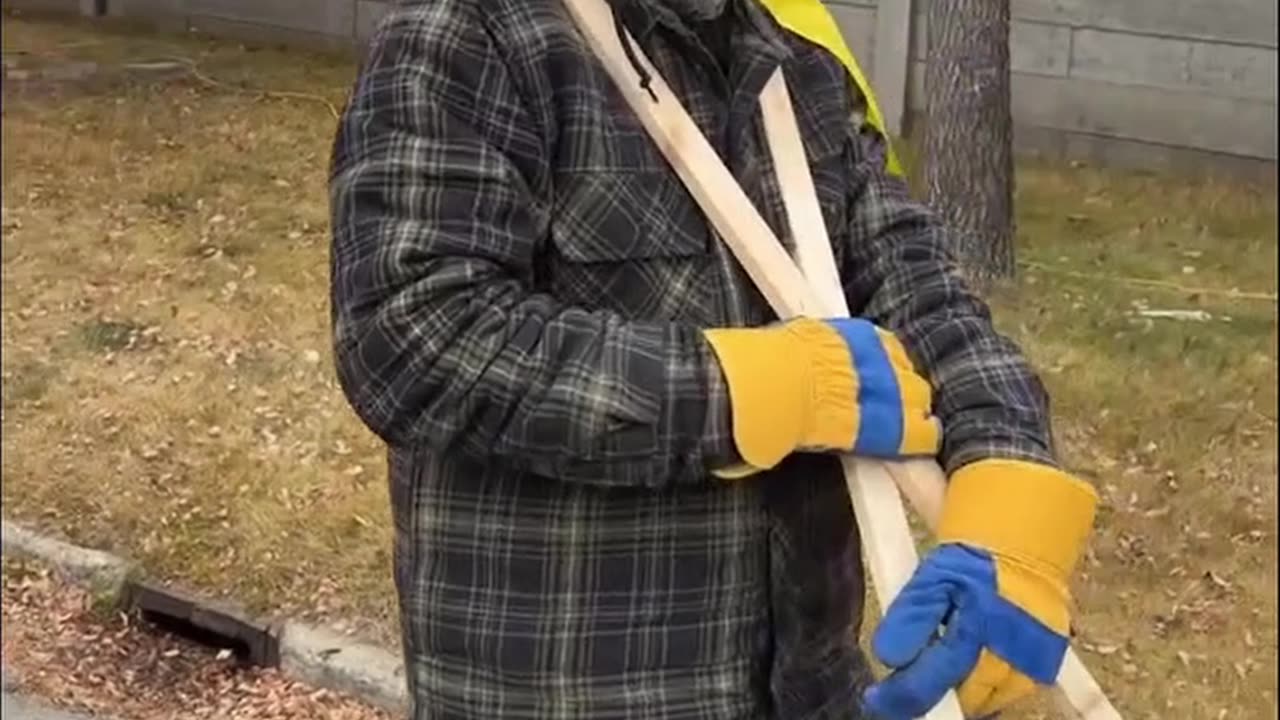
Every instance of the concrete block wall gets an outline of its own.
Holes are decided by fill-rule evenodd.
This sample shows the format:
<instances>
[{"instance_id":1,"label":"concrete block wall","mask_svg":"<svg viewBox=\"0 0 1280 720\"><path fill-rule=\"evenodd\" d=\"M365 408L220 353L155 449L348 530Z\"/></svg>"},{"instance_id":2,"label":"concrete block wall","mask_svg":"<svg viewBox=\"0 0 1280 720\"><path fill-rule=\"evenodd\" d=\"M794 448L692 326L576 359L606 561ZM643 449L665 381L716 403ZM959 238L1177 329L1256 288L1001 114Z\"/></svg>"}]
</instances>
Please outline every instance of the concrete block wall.
<instances>
[{"instance_id":1,"label":"concrete block wall","mask_svg":"<svg viewBox=\"0 0 1280 720\"><path fill-rule=\"evenodd\" d=\"M1274 176L1276 157L1277 9L1272 0L1012 0L1011 54L1016 141L1020 150L1153 169L1213 165ZM4 0L4 6L99 14L144 20L166 28L203 31L248 39L337 48L359 47L392 3L386 0ZM873 74L877 4L910 0L826 0L849 43L869 75ZM906 104L909 118L921 114L924 104L924 59L927 55L926 0L915 0Z\"/></svg>"},{"instance_id":2,"label":"concrete block wall","mask_svg":"<svg viewBox=\"0 0 1280 720\"><path fill-rule=\"evenodd\" d=\"M3 0L3 7L21 10L57 12L76 12L88 16L101 16L138 21L169 30L194 31L251 41L350 50L371 31L374 21L390 3L367 0Z\"/></svg>"},{"instance_id":3,"label":"concrete block wall","mask_svg":"<svg viewBox=\"0 0 1280 720\"><path fill-rule=\"evenodd\" d=\"M1277 8L1273 0L1011 0L1011 64L1016 143L1021 151L1150 169L1212 168L1274 176L1277 153ZM876 0L827 0L857 57L868 66L873 58ZM924 60L927 56L926 0L916 0L912 29L911 67L907 100L910 117L920 117L925 106Z\"/></svg>"}]
</instances>

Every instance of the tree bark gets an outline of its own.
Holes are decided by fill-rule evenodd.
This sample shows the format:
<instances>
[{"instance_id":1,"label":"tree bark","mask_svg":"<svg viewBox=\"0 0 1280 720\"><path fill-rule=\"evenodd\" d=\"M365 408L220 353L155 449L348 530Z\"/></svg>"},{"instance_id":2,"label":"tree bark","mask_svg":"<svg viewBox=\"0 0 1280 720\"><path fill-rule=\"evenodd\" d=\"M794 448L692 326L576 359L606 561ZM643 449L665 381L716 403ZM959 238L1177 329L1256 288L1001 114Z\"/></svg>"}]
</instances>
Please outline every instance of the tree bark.
<instances>
[{"instance_id":1,"label":"tree bark","mask_svg":"<svg viewBox=\"0 0 1280 720\"><path fill-rule=\"evenodd\" d=\"M925 78L926 112L924 154L927 200L950 228L956 254L966 275L982 290L996 280L1011 278L1015 275L1013 203L1014 178L1010 89L1009 41L1010 15L1009 0L924 0L928 3L927 20L928 42Z\"/></svg>"}]
</instances>

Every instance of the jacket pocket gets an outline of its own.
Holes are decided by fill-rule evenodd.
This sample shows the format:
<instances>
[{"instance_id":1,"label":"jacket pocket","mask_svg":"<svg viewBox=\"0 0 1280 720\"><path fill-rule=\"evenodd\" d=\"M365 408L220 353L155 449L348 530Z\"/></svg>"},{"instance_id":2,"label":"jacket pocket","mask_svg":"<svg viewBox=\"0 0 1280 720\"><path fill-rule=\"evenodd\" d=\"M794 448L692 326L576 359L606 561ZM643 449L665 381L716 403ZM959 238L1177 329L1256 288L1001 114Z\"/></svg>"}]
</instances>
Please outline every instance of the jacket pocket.
<instances>
[{"instance_id":1,"label":"jacket pocket","mask_svg":"<svg viewBox=\"0 0 1280 720\"><path fill-rule=\"evenodd\" d=\"M714 238L710 226L673 171L643 171L570 172L562 174L558 186L548 251L539 268L540 284L562 301L591 310L604 308L618 313L625 319L706 321L715 306L713 259L710 248Z\"/></svg>"}]
</instances>

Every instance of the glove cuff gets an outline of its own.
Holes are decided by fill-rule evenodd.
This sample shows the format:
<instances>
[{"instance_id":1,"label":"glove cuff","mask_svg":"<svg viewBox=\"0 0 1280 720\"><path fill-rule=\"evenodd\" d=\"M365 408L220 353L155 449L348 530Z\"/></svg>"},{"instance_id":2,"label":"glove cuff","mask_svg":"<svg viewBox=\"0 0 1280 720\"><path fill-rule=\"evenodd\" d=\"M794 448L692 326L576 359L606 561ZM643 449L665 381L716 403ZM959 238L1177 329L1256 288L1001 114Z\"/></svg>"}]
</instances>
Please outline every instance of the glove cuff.
<instances>
[{"instance_id":1,"label":"glove cuff","mask_svg":"<svg viewBox=\"0 0 1280 720\"><path fill-rule=\"evenodd\" d=\"M975 546L1047 574L1055 580L1065 581L1073 572L1092 526L1098 496L1091 486L1055 468L1035 463L1011 460L984 460L967 465L954 473L949 482L937 534L939 542L956 542Z\"/></svg>"},{"instance_id":2,"label":"glove cuff","mask_svg":"<svg viewBox=\"0 0 1280 720\"><path fill-rule=\"evenodd\" d=\"M719 361L729 393L735 444L745 465L715 473L726 478L747 475L751 469L770 469L796 449L848 449L856 435L856 389L850 352L838 333L823 321L800 319L769 328L736 328L708 330L703 333Z\"/></svg>"},{"instance_id":3,"label":"glove cuff","mask_svg":"<svg viewBox=\"0 0 1280 720\"><path fill-rule=\"evenodd\" d=\"M704 334L718 360L726 382L731 408L733 434L738 453L746 467L727 469L719 474L725 478L742 477L750 468L765 469L773 467L796 448L801 429L804 406L803 389L807 382L802 370L791 356L790 339L775 329L731 328L707 330Z\"/></svg>"}]
</instances>

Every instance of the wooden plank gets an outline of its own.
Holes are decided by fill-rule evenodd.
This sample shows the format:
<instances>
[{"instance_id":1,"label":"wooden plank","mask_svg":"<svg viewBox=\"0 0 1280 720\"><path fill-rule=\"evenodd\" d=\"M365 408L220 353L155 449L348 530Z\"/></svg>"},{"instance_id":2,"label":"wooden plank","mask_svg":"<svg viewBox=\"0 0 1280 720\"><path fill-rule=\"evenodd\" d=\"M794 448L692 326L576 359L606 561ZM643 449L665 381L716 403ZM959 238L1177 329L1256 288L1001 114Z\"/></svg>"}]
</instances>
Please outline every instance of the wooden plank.
<instances>
[{"instance_id":1,"label":"wooden plank","mask_svg":"<svg viewBox=\"0 0 1280 720\"><path fill-rule=\"evenodd\" d=\"M766 85L761 95L762 116L770 153L776 173L796 253L796 262L807 283L828 311L842 317L849 314L820 206L808 163L803 161L806 153L783 76L776 72Z\"/></svg>"},{"instance_id":2,"label":"wooden plank","mask_svg":"<svg viewBox=\"0 0 1280 720\"><path fill-rule=\"evenodd\" d=\"M912 0L883 0L876 10L876 27L874 43L872 85L885 120L887 131L892 135L901 135L906 110L908 74L911 52Z\"/></svg>"},{"instance_id":3,"label":"wooden plank","mask_svg":"<svg viewBox=\"0 0 1280 720\"><path fill-rule=\"evenodd\" d=\"M746 195L656 70L640 51L635 53L637 62L651 75L649 91L642 88L634 66L624 53L616 33L612 32L609 8L600 0L566 0L567 7L619 90L761 292L781 317L848 315L815 193L804 194L804 188L812 189L811 177L783 196L793 216L815 224L794 232L797 241L812 244L800 256L827 289L819 295L784 250ZM888 606L914 570L918 558L895 483L902 482L936 525L946 484L936 463L902 465L901 480L892 475L891 465L845 455L842 459L847 485L859 524L872 575L882 606ZM780 114L776 108L789 109L789 99L779 95L780 75L765 86L774 90L762 103L774 107L767 128L794 131L794 136L770 148L775 157L800 158L800 166L782 171L790 180L809 172L793 114ZM1085 720L1120 720L1082 665L1069 655L1066 698L1076 700ZM950 691L926 718L963 718L954 693Z\"/></svg>"},{"instance_id":4,"label":"wooden plank","mask_svg":"<svg viewBox=\"0 0 1280 720\"><path fill-rule=\"evenodd\" d=\"M746 195L656 70L641 51L634 55L651 77L649 93L641 88L636 72L624 53L608 7L602 0L565 0L568 9L619 90L689 190L767 300L786 318L798 315L815 316L820 304L802 275ZM869 461L850 458L844 460L852 503L857 513L873 581L882 600L887 606L916 567L915 547L898 494L888 473ZM930 720L960 720L964 719L954 692L948 692L939 705L925 716Z\"/></svg>"},{"instance_id":5,"label":"wooden plank","mask_svg":"<svg viewBox=\"0 0 1280 720\"><path fill-rule=\"evenodd\" d=\"M776 72L764 89L760 98L766 135L796 251L796 262L811 292L822 306L826 317L848 317L850 313L837 268L791 101L781 74ZM918 561L905 513L893 484L893 478L882 465L845 455L841 460L852 505L861 526L866 525L866 518L875 518L876 526L864 532L864 542L878 600L886 608L908 580ZM923 485L917 490L923 501L926 490L941 487ZM789 317L786 307L774 307L781 317ZM936 498L939 512L941 496Z\"/></svg>"},{"instance_id":6,"label":"wooden plank","mask_svg":"<svg viewBox=\"0 0 1280 720\"><path fill-rule=\"evenodd\" d=\"M850 314L839 276L791 104L780 73L765 86L761 99L766 134L780 184L800 270L829 317L846 317ZM872 463L846 455L841 458L858 522L869 517L884 518L884 525L876 531L910 534L896 492L861 493L861 484L876 486L891 482L904 493L931 530L936 532L944 501L946 481L941 469L932 458L896 463ZM1079 716L1088 720L1119 720L1119 715L1070 647L1059 674L1054 700L1066 717ZM905 553L896 543L869 554L873 578L887 578L898 585L885 589L877 586L878 598L884 608L908 578L895 574L918 563L913 547Z\"/></svg>"}]
</instances>

